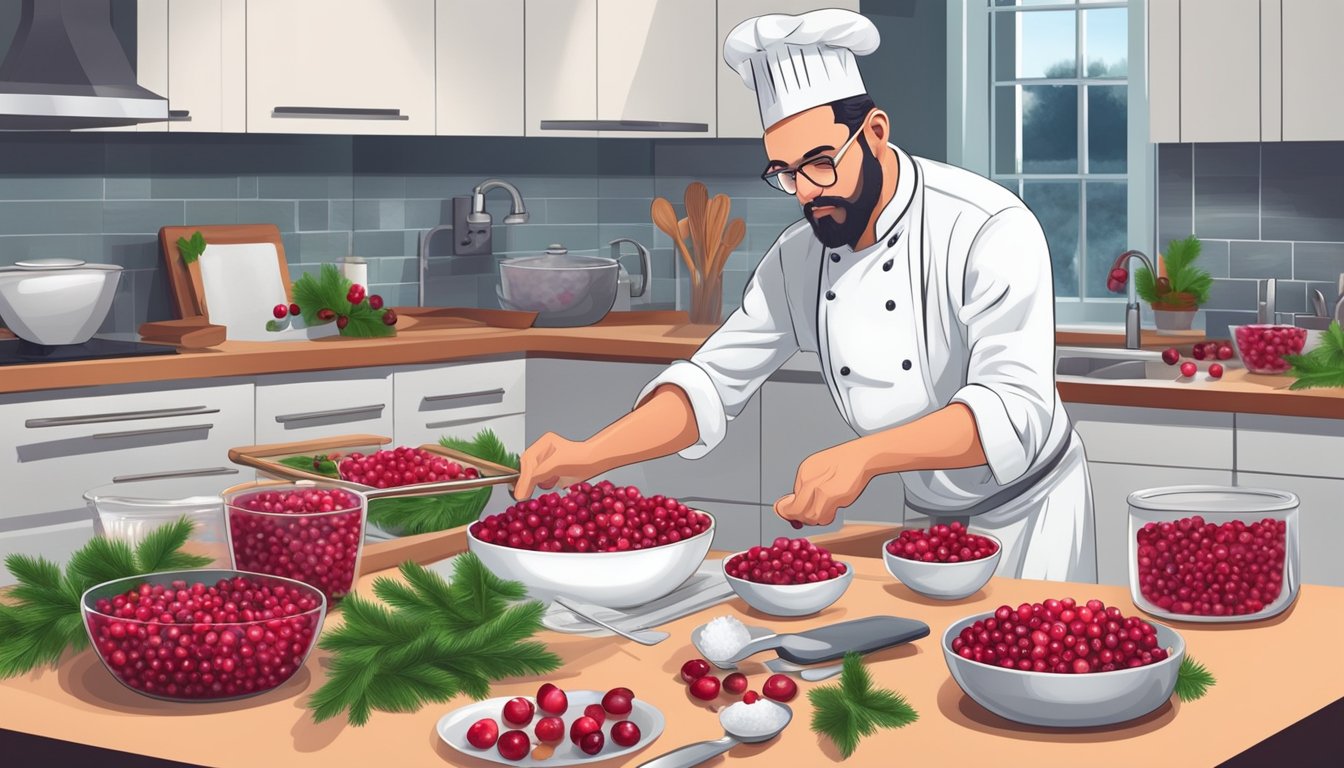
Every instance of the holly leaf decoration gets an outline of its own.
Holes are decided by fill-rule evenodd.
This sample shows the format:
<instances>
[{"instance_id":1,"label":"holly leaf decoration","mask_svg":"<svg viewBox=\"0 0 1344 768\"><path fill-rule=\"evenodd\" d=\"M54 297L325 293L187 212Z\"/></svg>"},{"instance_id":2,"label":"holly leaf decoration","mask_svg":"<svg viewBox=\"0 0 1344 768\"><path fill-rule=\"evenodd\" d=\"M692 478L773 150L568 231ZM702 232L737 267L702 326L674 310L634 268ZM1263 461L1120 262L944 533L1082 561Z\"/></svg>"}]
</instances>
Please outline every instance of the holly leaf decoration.
<instances>
[{"instance_id":1,"label":"holly leaf decoration","mask_svg":"<svg viewBox=\"0 0 1344 768\"><path fill-rule=\"evenodd\" d=\"M812 730L830 738L846 760L853 754L862 738L874 733L878 728L899 728L918 720L918 714L902 696L893 691L875 688L870 674L859 653L850 652L845 655L839 684L817 687L808 692L808 696L813 707Z\"/></svg>"},{"instance_id":2,"label":"holly leaf decoration","mask_svg":"<svg viewBox=\"0 0 1344 768\"><path fill-rule=\"evenodd\" d=\"M178 238L176 245L185 264L190 264L196 261L206 248L206 243L203 235L199 230L194 232L190 239L183 237Z\"/></svg>"},{"instance_id":3,"label":"holly leaf decoration","mask_svg":"<svg viewBox=\"0 0 1344 768\"><path fill-rule=\"evenodd\" d=\"M1178 698L1183 702L1193 701L1203 697L1209 688L1216 684L1216 679L1201 665L1187 655L1183 659L1178 671L1178 675L1174 691Z\"/></svg>"}]
</instances>

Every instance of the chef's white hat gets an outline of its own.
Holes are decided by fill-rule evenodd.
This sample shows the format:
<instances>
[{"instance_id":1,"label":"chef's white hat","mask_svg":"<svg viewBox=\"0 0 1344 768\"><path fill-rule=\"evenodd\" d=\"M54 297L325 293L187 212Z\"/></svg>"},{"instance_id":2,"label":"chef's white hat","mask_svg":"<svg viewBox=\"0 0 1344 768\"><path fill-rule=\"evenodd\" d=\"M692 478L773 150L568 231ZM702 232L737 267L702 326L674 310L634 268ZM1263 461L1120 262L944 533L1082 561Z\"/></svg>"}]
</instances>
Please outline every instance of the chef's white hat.
<instances>
[{"instance_id":1,"label":"chef's white hat","mask_svg":"<svg viewBox=\"0 0 1344 768\"><path fill-rule=\"evenodd\" d=\"M823 9L795 16L778 14L765 15L746 20L734 28L724 43L724 59L756 93L763 127L767 129L784 118L832 101L867 93L854 56L869 54L879 46L879 34L872 22L858 13L841 9Z\"/></svg>"}]
</instances>

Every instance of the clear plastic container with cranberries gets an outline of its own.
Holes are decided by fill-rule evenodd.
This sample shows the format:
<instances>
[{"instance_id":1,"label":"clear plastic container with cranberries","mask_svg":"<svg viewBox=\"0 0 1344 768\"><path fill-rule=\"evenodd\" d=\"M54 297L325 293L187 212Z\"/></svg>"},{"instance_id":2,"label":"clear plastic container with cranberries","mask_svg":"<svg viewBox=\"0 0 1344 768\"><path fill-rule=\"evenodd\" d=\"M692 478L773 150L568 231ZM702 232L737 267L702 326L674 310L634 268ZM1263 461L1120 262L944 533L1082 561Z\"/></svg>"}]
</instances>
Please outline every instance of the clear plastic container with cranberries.
<instances>
[{"instance_id":1,"label":"clear plastic container with cranberries","mask_svg":"<svg viewBox=\"0 0 1344 768\"><path fill-rule=\"evenodd\" d=\"M1268 618L1285 610L1296 597L1300 583L1298 497L1289 492L1272 489L1194 485L1141 490L1129 495L1129 553L1131 596L1136 606L1147 613L1167 619L1195 622L1236 622Z\"/></svg>"},{"instance_id":2,"label":"clear plastic container with cranberries","mask_svg":"<svg viewBox=\"0 0 1344 768\"><path fill-rule=\"evenodd\" d=\"M1248 371L1257 374L1284 374L1290 367L1284 355L1298 355L1303 352L1307 338L1307 330L1289 325L1254 324L1232 327L1236 352Z\"/></svg>"},{"instance_id":3,"label":"clear plastic container with cranberries","mask_svg":"<svg viewBox=\"0 0 1344 768\"><path fill-rule=\"evenodd\" d=\"M109 672L123 685L143 695L175 701L220 701L256 695L282 686L302 667L321 630L328 602L311 586L290 579L231 570L186 570L119 579L95 586L82 595L81 608L93 649Z\"/></svg>"},{"instance_id":4,"label":"clear plastic container with cranberries","mask_svg":"<svg viewBox=\"0 0 1344 768\"><path fill-rule=\"evenodd\" d=\"M330 600L340 599L351 590L358 575L367 514L367 500L362 493L328 484L301 481L296 483L255 483L229 489L223 494L229 547L234 568L295 579L316 587Z\"/></svg>"}]
</instances>

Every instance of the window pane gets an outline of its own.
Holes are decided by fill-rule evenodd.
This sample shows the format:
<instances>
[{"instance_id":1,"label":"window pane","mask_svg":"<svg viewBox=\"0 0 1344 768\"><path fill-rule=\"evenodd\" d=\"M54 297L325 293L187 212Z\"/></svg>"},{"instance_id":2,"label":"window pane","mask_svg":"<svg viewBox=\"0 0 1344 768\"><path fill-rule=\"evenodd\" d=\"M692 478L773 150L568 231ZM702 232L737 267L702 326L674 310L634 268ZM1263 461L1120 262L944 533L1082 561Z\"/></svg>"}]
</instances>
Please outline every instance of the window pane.
<instances>
[{"instance_id":1,"label":"window pane","mask_svg":"<svg viewBox=\"0 0 1344 768\"><path fill-rule=\"evenodd\" d=\"M1125 173L1127 169L1127 86L1097 86L1087 87L1088 125L1088 173Z\"/></svg>"},{"instance_id":2,"label":"window pane","mask_svg":"<svg viewBox=\"0 0 1344 768\"><path fill-rule=\"evenodd\" d=\"M1125 77L1127 73L1128 36L1127 21L1127 10L1123 8L1093 10L1084 12L1086 29L1085 41L1086 77Z\"/></svg>"},{"instance_id":3,"label":"window pane","mask_svg":"<svg viewBox=\"0 0 1344 768\"><path fill-rule=\"evenodd\" d=\"M1078 173L1078 90L1076 86L1050 85L1039 86L1009 86L995 87L995 120L993 125L995 148L994 172L1001 174L1030 173Z\"/></svg>"},{"instance_id":4,"label":"window pane","mask_svg":"<svg viewBox=\"0 0 1344 768\"><path fill-rule=\"evenodd\" d=\"M1057 297L1077 297L1079 293L1079 276L1078 272L1079 246L1080 181L1042 182L1024 181L1022 199L1036 216L1045 233L1053 267L1054 290Z\"/></svg>"},{"instance_id":5,"label":"window pane","mask_svg":"<svg viewBox=\"0 0 1344 768\"><path fill-rule=\"evenodd\" d=\"M994 4L998 6L1027 6L1057 4L1067 3L1071 0L994 0ZM1102 1L1100 0L1082 0L1088 2Z\"/></svg>"},{"instance_id":6,"label":"window pane","mask_svg":"<svg viewBox=\"0 0 1344 768\"><path fill-rule=\"evenodd\" d=\"M1041 11L1037 12L1002 12L995 14L995 71L997 80L1046 77L1057 78L1077 76L1076 47L1076 11Z\"/></svg>"},{"instance_id":7,"label":"window pane","mask_svg":"<svg viewBox=\"0 0 1344 768\"><path fill-rule=\"evenodd\" d=\"M1001 174L1013 174L1020 173L1020 152L1018 148L1018 138L1021 132L1020 127L1018 98L1020 94L1020 86L999 86L995 88L994 119L992 127L995 155L993 172Z\"/></svg>"},{"instance_id":8,"label":"window pane","mask_svg":"<svg viewBox=\"0 0 1344 768\"><path fill-rule=\"evenodd\" d=\"M1107 277L1112 263L1116 257L1127 249L1127 184L1122 182L1089 182L1086 186L1086 208L1087 214L1085 295L1089 297L1115 297L1106 287Z\"/></svg>"},{"instance_id":9,"label":"window pane","mask_svg":"<svg viewBox=\"0 0 1344 768\"><path fill-rule=\"evenodd\" d=\"M1020 197L1020 181L1016 179L1011 179L993 178L993 180L1014 194Z\"/></svg>"}]
</instances>

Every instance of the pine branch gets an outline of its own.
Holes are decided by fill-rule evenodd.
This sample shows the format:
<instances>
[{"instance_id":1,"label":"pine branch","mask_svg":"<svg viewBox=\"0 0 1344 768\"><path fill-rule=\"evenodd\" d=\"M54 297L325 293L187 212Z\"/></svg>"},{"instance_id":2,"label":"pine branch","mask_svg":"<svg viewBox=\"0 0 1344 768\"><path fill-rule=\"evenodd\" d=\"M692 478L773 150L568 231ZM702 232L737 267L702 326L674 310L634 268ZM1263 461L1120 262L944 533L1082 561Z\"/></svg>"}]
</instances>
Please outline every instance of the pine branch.
<instances>
[{"instance_id":1,"label":"pine branch","mask_svg":"<svg viewBox=\"0 0 1344 768\"><path fill-rule=\"evenodd\" d=\"M190 520L183 516L173 523L159 527L149 533L137 546L134 553L136 568L143 573L200 568L209 565L213 559L209 557L189 554L180 551L187 541L195 526Z\"/></svg>"},{"instance_id":2,"label":"pine branch","mask_svg":"<svg viewBox=\"0 0 1344 768\"><path fill-rule=\"evenodd\" d=\"M1159 298L1156 291L1156 281L1152 272L1146 267L1140 267L1134 274L1135 287L1137 295L1143 300L1151 304L1157 302Z\"/></svg>"},{"instance_id":3,"label":"pine branch","mask_svg":"<svg viewBox=\"0 0 1344 768\"><path fill-rule=\"evenodd\" d=\"M812 730L830 737L846 760L852 755L861 739L873 733L879 728L900 728L918 719L918 714L901 695L889 690L874 688L871 676L858 652L846 653L839 684L813 688L808 695L813 707Z\"/></svg>"},{"instance_id":4,"label":"pine branch","mask_svg":"<svg viewBox=\"0 0 1344 768\"><path fill-rule=\"evenodd\" d=\"M1182 702L1193 701L1203 697L1209 688L1216 684L1216 680L1205 667L1196 662L1191 657L1185 656L1180 666L1174 691Z\"/></svg>"},{"instance_id":5,"label":"pine branch","mask_svg":"<svg viewBox=\"0 0 1344 768\"><path fill-rule=\"evenodd\" d=\"M73 584L82 584L82 590L97 584L127 577L140 573L131 547L123 541L100 537L94 537L82 548L73 554L67 566L67 572Z\"/></svg>"}]
</instances>

